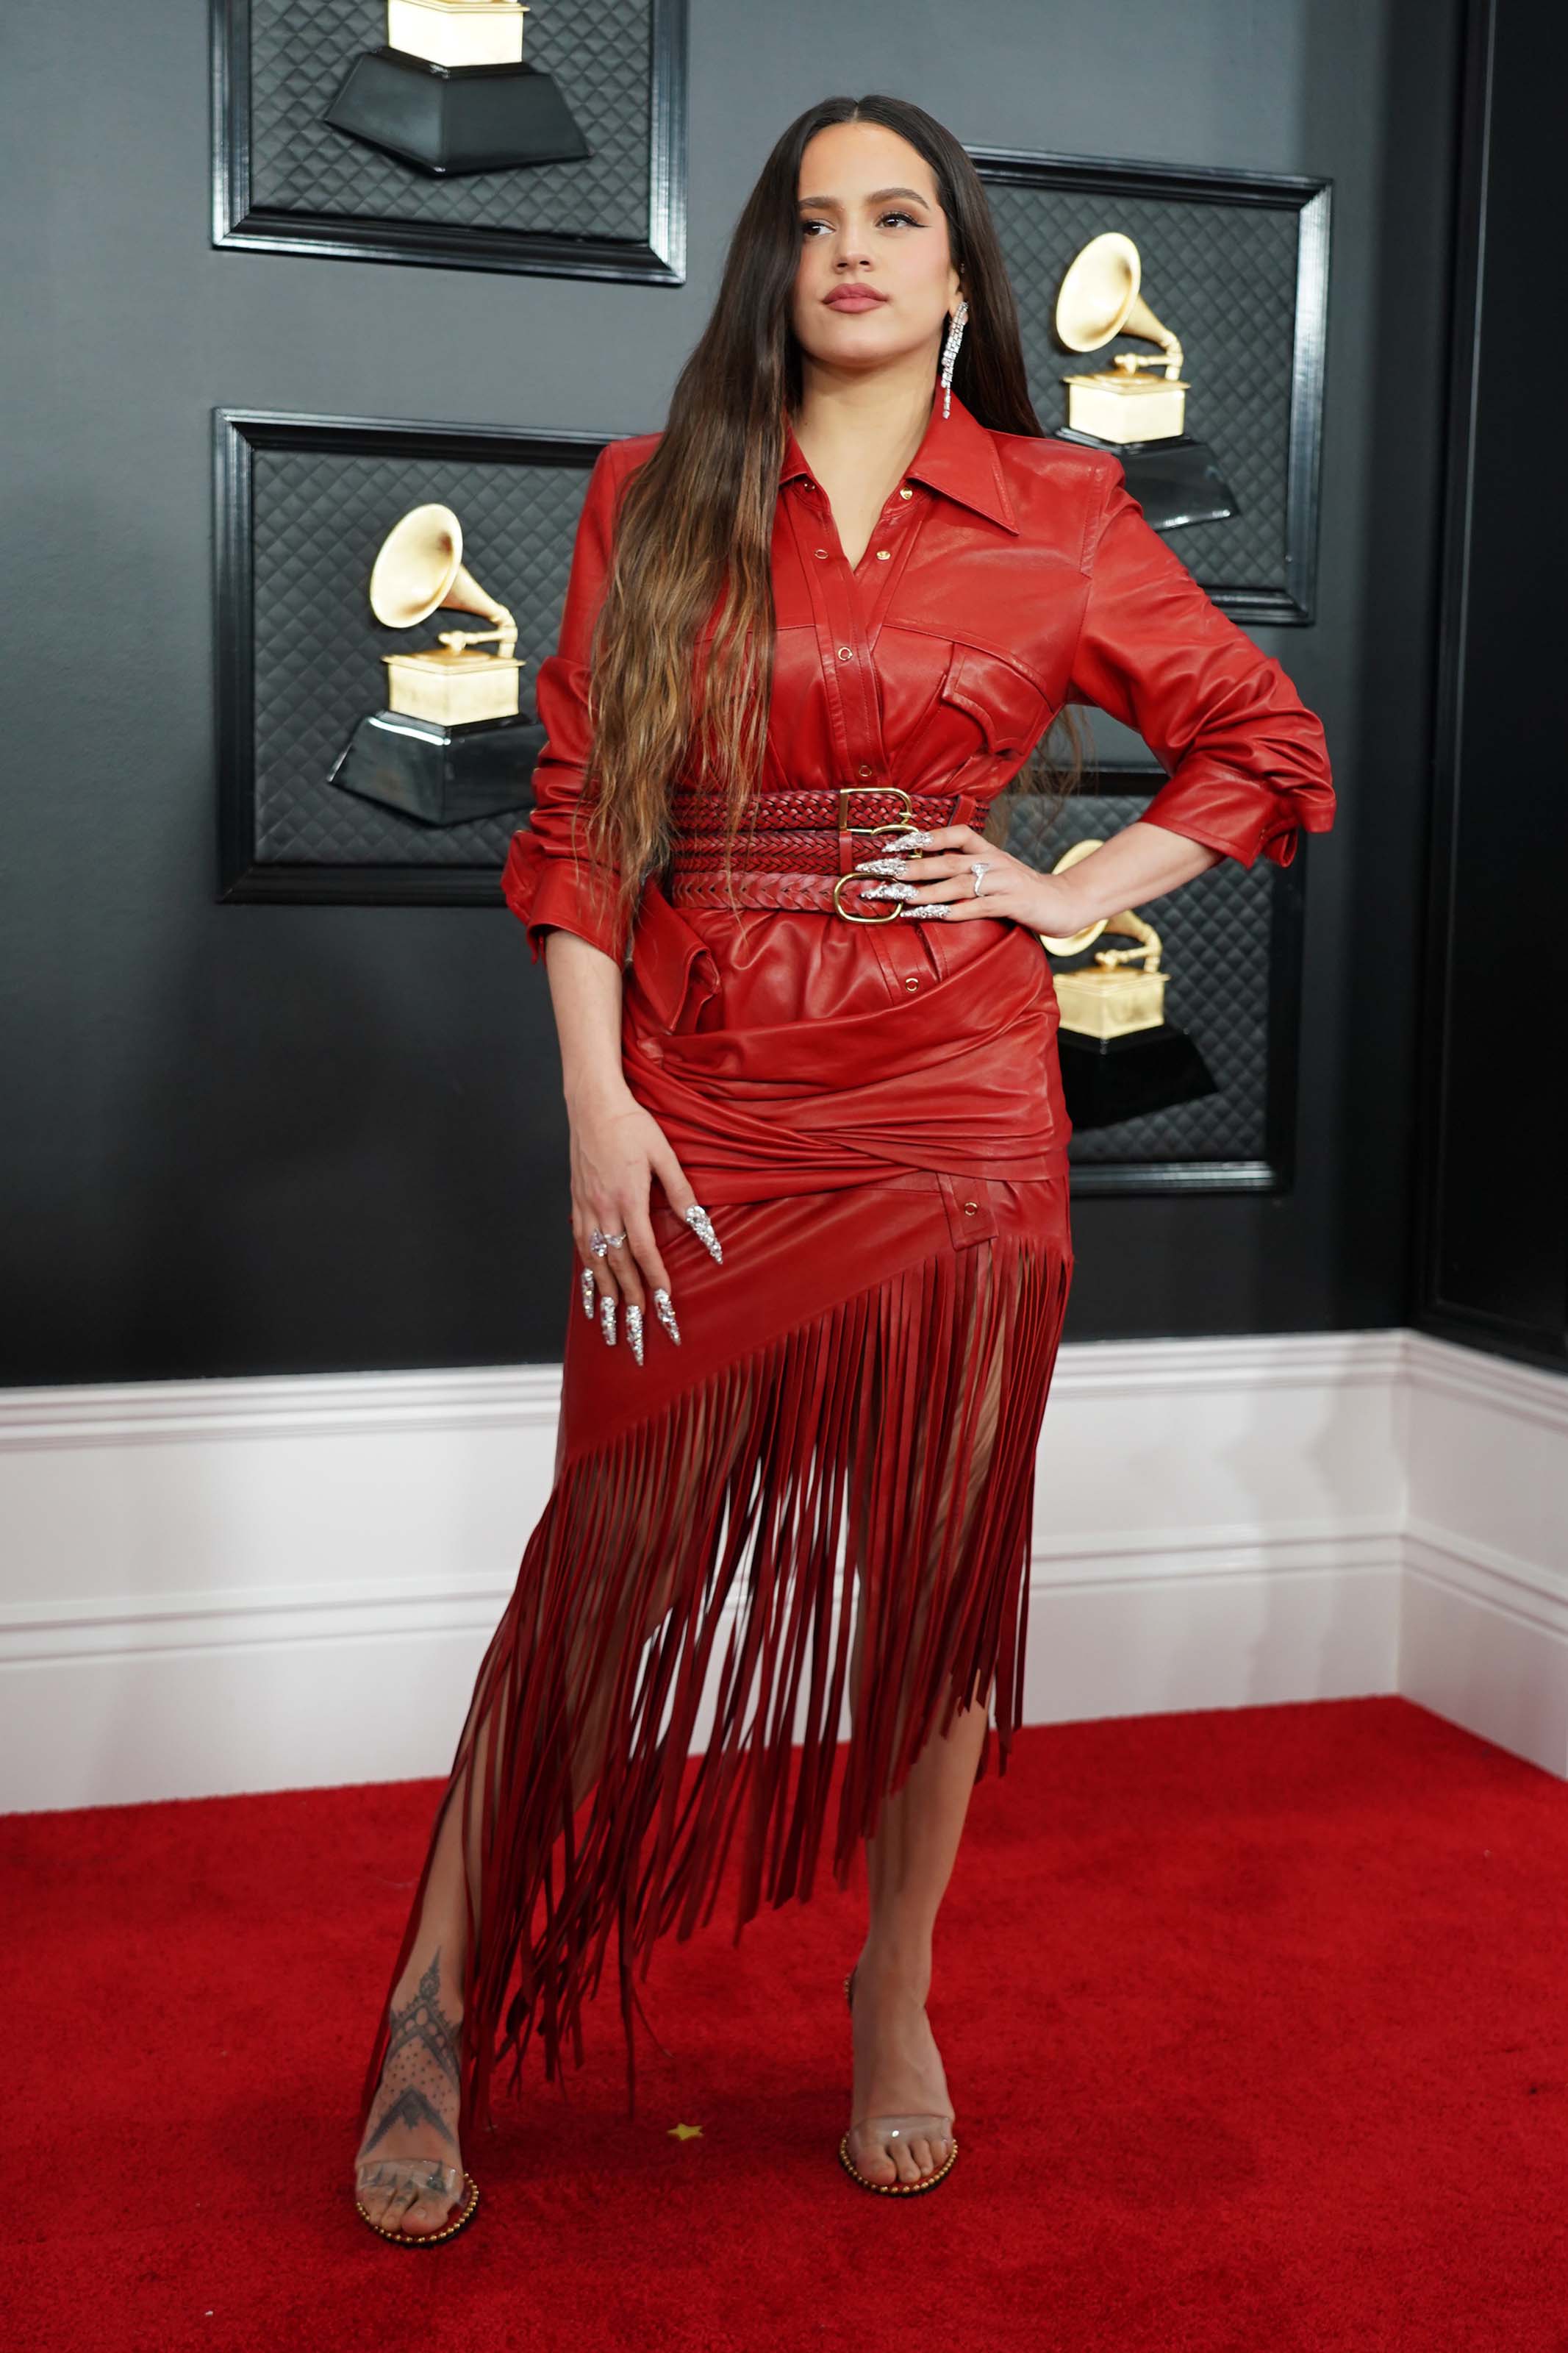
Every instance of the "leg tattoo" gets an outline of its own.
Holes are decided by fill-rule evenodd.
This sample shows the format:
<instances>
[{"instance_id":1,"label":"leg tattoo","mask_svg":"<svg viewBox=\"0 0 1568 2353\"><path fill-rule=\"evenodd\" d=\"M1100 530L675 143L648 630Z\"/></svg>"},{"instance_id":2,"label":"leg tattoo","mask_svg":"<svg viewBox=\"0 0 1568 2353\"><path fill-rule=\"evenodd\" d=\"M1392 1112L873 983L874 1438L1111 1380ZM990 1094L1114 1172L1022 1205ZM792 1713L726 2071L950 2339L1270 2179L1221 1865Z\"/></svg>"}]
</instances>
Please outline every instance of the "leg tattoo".
<instances>
[{"instance_id":1,"label":"leg tattoo","mask_svg":"<svg viewBox=\"0 0 1568 2353\"><path fill-rule=\"evenodd\" d=\"M456 2088L460 2075L458 2026L439 2009L440 1951L437 1947L422 1977L416 1995L402 2010L392 2010L387 2061L412 2045L425 2050Z\"/></svg>"},{"instance_id":2,"label":"leg tattoo","mask_svg":"<svg viewBox=\"0 0 1568 2353\"><path fill-rule=\"evenodd\" d=\"M440 2008L440 1950L437 1948L408 2003L390 2012L388 2048L381 2082L389 2100L362 2147L366 2157L396 2126L434 2128L445 2142L456 2148L454 2094L460 2084L460 2026Z\"/></svg>"}]
</instances>

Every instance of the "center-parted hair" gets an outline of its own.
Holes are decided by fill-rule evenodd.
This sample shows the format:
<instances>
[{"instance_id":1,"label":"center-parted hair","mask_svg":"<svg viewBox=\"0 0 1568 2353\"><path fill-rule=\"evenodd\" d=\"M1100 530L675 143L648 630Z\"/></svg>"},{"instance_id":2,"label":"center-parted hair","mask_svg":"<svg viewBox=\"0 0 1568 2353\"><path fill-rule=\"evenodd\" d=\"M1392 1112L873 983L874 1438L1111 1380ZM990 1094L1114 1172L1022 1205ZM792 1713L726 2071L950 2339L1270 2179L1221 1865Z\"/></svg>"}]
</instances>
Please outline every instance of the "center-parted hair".
<instances>
[{"instance_id":1,"label":"center-parted hair","mask_svg":"<svg viewBox=\"0 0 1568 2353\"><path fill-rule=\"evenodd\" d=\"M590 651L589 714L593 732L584 807L591 857L618 870L621 910L629 917L645 875L662 867L669 853L668 790L680 773L726 796L728 844L755 803L771 702L774 630L771 554L787 421L802 398L801 349L790 319L800 254L798 189L803 152L820 130L847 121L874 121L901 136L931 166L969 312L952 381L961 399L982 424L996 431L1043 436L1028 394L1016 309L983 185L963 146L930 114L908 100L875 94L826 98L800 114L777 140L736 222L711 317L676 382L661 438L621 492L609 572ZM1068 791L1082 770L1083 741L1069 712L1061 718L1067 757L1059 764L1042 743L1010 789ZM700 710L693 679L697 640L713 626Z\"/></svg>"}]
</instances>

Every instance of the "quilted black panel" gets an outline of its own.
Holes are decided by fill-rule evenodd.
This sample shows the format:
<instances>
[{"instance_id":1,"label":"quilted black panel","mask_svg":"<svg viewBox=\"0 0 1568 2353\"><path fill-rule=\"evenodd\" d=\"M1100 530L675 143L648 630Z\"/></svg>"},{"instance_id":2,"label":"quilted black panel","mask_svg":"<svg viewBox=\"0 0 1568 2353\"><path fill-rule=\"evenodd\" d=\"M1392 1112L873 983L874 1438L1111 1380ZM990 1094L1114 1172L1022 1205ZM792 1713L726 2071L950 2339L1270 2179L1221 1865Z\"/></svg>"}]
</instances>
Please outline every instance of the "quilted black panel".
<instances>
[{"instance_id":1,"label":"quilted black panel","mask_svg":"<svg viewBox=\"0 0 1568 2353\"><path fill-rule=\"evenodd\" d=\"M1203 585L1282 588L1286 583L1287 499L1300 216L1294 209L1083 191L991 181L986 191L1016 298L1033 405L1047 432L1067 424L1066 372L1106 367L1119 350L1152 353L1156 345L1121 334L1090 355L1065 353L1051 326L1060 282L1074 256L1095 235L1112 228L1130 235L1141 252L1142 298L1183 342L1188 432L1208 442L1243 511L1227 522L1182 526L1167 534L1170 543Z\"/></svg>"},{"instance_id":2,"label":"quilted black panel","mask_svg":"<svg viewBox=\"0 0 1568 2353\"><path fill-rule=\"evenodd\" d=\"M520 696L524 713L533 711L532 678L556 642L588 466L471 462L260 448L254 458L256 858L258 864L423 865L500 868L520 818L504 813L437 829L329 785L326 778L360 716L385 705L385 672L378 655L433 644L437 628L487 625L444 612L409 631L383 629L374 620L365 594L371 567L386 532L409 507L434 500L452 506L464 528L466 563L480 583L511 609L519 623ZM530 776L521 776L518 799L528 807Z\"/></svg>"},{"instance_id":3,"label":"quilted black panel","mask_svg":"<svg viewBox=\"0 0 1568 2353\"><path fill-rule=\"evenodd\" d=\"M1161 934L1161 965L1172 975L1166 992L1167 1018L1191 1034L1216 1082L1218 1093L1107 1127L1076 1132L1068 1145L1072 1165L1262 1160L1266 1157L1271 929L1276 917L1277 870L1261 859L1248 871L1228 858L1174 892L1142 903L1137 911ZM1048 805L1026 795L1016 803L1008 840L1012 852L1044 871L1078 839L1105 837L1140 816L1147 796L1093 792L1071 796L1053 825L1044 822ZM1103 935L1078 956L1052 956L1056 973L1091 964L1096 947L1130 944L1122 935Z\"/></svg>"},{"instance_id":4,"label":"quilted black panel","mask_svg":"<svg viewBox=\"0 0 1568 2353\"><path fill-rule=\"evenodd\" d=\"M440 181L328 127L321 118L356 56L385 40L384 0L317 0L307 9L292 0L251 0L250 198L256 208L368 219L417 221L475 228L638 240L647 235L649 175L648 102L650 10L647 0L574 0L572 7L538 10L525 18L524 61L552 74L592 152L588 158Z\"/></svg>"}]
</instances>

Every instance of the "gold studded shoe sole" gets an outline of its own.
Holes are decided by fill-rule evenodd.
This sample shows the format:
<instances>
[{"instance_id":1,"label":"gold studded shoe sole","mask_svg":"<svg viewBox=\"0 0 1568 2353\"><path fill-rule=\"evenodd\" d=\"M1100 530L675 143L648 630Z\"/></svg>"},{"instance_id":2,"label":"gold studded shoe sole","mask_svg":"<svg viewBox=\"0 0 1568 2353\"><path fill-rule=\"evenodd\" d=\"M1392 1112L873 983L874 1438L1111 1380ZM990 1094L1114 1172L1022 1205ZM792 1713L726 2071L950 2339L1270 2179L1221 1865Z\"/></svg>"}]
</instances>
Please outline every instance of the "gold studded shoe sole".
<instances>
[{"instance_id":1,"label":"gold studded shoe sole","mask_svg":"<svg viewBox=\"0 0 1568 2353\"><path fill-rule=\"evenodd\" d=\"M916 2195L933 2189L942 2181L956 2162L958 2148L956 2137L952 2139L948 2157L933 2172L915 2181L873 2182L860 2173L848 2155L847 2132L840 2141L838 2152L842 2164L853 2181L865 2189L879 2194L904 2196Z\"/></svg>"},{"instance_id":2,"label":"gold studded shoe sole","mask_svg":"<svg viewBox=\"0 0 1568 2353\"><path fill-rule=\"evenodd\" d=\"M956 2162L959 2145L955 2135L951 2135L949 2155L933 2172L915 2181L873 2182L858 2170L848 2153L848 2132L841 2137L838 2148L839 2160L852 2180L858 2186L874 2193L906 2197L930 2190L942 2182ZM846 1996L852 2016L853 1998L851 1988L852 1971L843 1978Z\"/></svg>"},{"instance_id":3,"label":"gold studded shoe sole","mask_svg":"<svg viewBox=\"0 0 1568 2353\"><path fill-rule=\"evenodd\" d=\"M356 2210L368 2226L391 2243L407 2247L427 2247L437 2245L457 2234L471 2221L480 2200L478 2183L465 2170L463 2177L466 2191L465 2201L449 2221L439 2230L428 2233L409 2232L389 2228L373 2219L362 2202L356 2199Z\"/></svg>"}]
</instances>

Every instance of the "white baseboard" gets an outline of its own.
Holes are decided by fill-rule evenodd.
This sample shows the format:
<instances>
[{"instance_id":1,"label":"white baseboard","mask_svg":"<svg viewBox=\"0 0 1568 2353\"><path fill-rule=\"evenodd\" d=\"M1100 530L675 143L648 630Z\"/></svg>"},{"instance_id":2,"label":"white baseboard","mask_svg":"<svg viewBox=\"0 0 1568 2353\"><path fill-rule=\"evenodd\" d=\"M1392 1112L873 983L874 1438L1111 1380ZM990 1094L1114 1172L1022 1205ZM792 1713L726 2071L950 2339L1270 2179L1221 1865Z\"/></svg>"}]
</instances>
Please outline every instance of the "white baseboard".
<instances>
[{"instance_id":1,"label":"white baseboard","mask_svg":"<svg viewBox=\"0 0 1568 2353\"><path fill-rule=\"evenodd\" d=\"M436 1775L448 1767L477 1666L551 1482L560 1382L553 1367L194 1382L0 1391L0 1810L26 1810ZM1401 1692L1552 1772L1568 1777L1568 1383L1406 1331L1063 1345L1042 1437L1030 1604L1026 1716L1038 1722Z\"/></svg>"},{"instance_id":2,"label":"white baseboard","mask_svg":"<svg viewBox=\"0 0 1568 2353\"><path fill-rule=\"evenodd\" d=\"M1515 1363L1422 1337L1410 1354L1410 1503L1405 1526L1399 1689L1421 1704L1561 1777L1568 1777L1568 1382Z\"/></svg>"}]
</instances>

